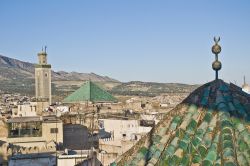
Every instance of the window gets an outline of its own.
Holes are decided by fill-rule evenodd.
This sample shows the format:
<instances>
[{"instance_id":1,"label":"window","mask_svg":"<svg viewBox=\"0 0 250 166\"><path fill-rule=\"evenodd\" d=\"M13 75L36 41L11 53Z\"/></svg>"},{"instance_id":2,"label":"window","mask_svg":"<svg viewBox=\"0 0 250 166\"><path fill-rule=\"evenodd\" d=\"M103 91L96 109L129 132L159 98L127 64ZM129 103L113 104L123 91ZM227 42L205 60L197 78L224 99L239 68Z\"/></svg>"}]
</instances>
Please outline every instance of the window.
<instances>
[{"instance_id":1,"label":"window","mask_svg":"<svg viewBox=\"0 0 250 166\"><path fill-rule=\"evenodd\" d=\"M58 128L51 128L50 131L50 133L58 133Z\"/></svg>"},{"instance_id":2,"label":"window","mask_svg":"<svg viewBox=\"0 0 250 166\"><path fill-rule=\"evenodd\" d=\"M45 73L45 77L48 77L48 73Z\"/></svg>"},{"instance_id":3,"label":"window","mask_svg":"<svg viewBox=\"0 0 250 166\"><path fill-rule=\"evenodd\" d=\"M99 127L100 129L104 129L104 121L103 120L99 120Z\"/></svg>"}]
</instances>

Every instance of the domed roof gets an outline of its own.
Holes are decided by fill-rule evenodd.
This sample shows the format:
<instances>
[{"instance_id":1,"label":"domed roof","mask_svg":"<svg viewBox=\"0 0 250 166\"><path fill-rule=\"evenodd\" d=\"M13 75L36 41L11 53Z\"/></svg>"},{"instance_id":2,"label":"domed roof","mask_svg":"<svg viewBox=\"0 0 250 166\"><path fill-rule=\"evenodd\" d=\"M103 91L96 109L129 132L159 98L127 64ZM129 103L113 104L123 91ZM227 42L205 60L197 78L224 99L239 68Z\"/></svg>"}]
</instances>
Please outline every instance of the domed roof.
<instances>
[{"instance_id":1,"label":"domed roof","mask_svg":"<svg viewBox=\"0 0 250 166\"><path fill-rule=\"evenodd\" d=\"M175 108L167 113L161 121L145 136L137 142L134 146L115 161L111 166L128 166L145 165L149 166L182 165L182 166L195 165L218 166L223 165L227 166L250 165L250 132L249 128L250 124L250 95L243 92L241 88L231 83L226 83L222 80L218 79L218 70L216 70L216 80L205 84L195 90L180 104ZM216 44L212 50L216 56L215 58L218 62L218 55L222 49L218 45L219 39L214 38ZM215 69L222 67L216 61ZM243 86L247 88L248 86Z\"/></svg>"},{"instance_id":2,"label":"domed roof","mask_svg":"<svg viewBox=\"0 0 250 166\"><path fill-rule=\"evenodd\" d=\"M250 156L249 152L250 146L250 132L248 128L250 120L250 96L240 90L242 89L233 84L228 84L221 80L216 80L203 85L197 89L187 97L184 101L171 111L144 137L140 141L113 163L113 165L145 165L149 166L158 165L162 166L165 165L228 165L236 166L237 165L249 165L250 161Z\"/></svg>"}]
</instances>

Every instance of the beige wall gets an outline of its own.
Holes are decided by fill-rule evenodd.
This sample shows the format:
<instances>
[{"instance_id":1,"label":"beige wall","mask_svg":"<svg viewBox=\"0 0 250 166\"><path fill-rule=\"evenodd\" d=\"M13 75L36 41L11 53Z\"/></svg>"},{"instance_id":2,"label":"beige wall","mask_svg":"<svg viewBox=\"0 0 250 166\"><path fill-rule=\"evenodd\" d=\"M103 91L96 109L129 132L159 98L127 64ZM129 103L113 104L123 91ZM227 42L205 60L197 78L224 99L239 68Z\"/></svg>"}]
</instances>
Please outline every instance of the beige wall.
<instances>
[{"instance_id":1,"label":"beige wall","mask_svg":"<svg viewBox=\"0 0 250 166\"><path fill-rule=\"evenodd\" d=\"M18 104L17 108L13 109L12 111L12 115L13 117L17 117L32 116L37 116L36 110L37 112L36 105L37 104L31 103L31 104L19 105Z\"/></svg>"},{"instance_id":2,"label":"beige wall","mask_svg":"<svg viewBox=\"0 0 250 166\"><path fill-rule=\"evenodd\" d=\"M44 52L40 52L42 53L38 53L38 56L39 64L47 64L47 54Z\"/></svg>"},{"instance_id":3,"label":"beige wall","mask_svg":"<svg viewBox=\"0 0 250 166\"><path fill-rule=\"evenodd\" d=\"M121 143L120 141L120 145L113 145L105 144L104 142L100 142L99 140L99 149L108 153L115 153L120 154L121 153L121 149L122 147L121 148Z\"/></svg>"},{"instance_id":4,"label":"beige wall","mask_svg":"<svg viewBox=\"0 0 250 166\"><path fill-rule=\"evenodd\" d=\"M122 147L122 154L129 150L131 148L135 145L137 141L121 141Z\"/></svg>"},{"instance_id":5,"label":"beige wall","mask_svg":"<svg viewBox=\"0 0 250 166\"><path fill-rule=\"evenodd\" d=\"M7 142L9 143L13 143L12 144L21 146L26 147L32 147L36 146L38 147L42 146L46 146L45 145L46 140L42 137L20 137L16 138L7 138Z\"/></svg>"},{"instance_id":6,"label":"beige wall","mask_svg":"<svg viewBox=\"0 0 250 166\"><path fill-rule=\"evenodd\" d=\"M140 122L137 120L125 120L107 119L99 119L99 121L103 121L104 123L104 125L105 131L109 132L113 132L114 136L114 141L117 140L133 140L135 135L142 134L149 132L151 129L151 127L146 127L140 126ZM123 137L123 134L126 134L126 137Z\"/></svg>"},{"instance_id":7,"label":"beige wall","mask_svg":"<svg viewBox=\"0 0 250 166\"><path fill-rule=\"evenodd\" d=\"M120 156L128 150L134 145L135 145L137 141L141 138L141 136L145 134L151 130L151 127L146 127L140 126L140 125L138 120L127 120L107 119L99 119L100 121L103 120L104 124L105 131L114 133L114 138L108 139L99 139L99 149L103 152L99 153L99 159L103 164L104 162L104 166L107 166L114 161L115 161L116 158ZM137 136L137 140L133 139L135 138L135 134ZM126 134L126 137L123 137L123 134Z\"/></svg>"},{"instance_id":8,"label":"beige wall","mask_svg":"<svg viewBox=\"0 0 250 166\"><path fill-rule=\"evenodd\" d=\"M11 138L7 138L6 142L21 146L26 147L32 147L36 146L38 147L47 146L47 142L48 143L52 141L56 141L57 139L57 143L62 143L63 141L63 126L62 122L57 122L57 125L54 121L54 123L42 123L42 137L27 137ZM55 128L57 127L58 129L58 133L51 133L51 128Z\"/></svg>"},{"instance_id":9,"label":"beige wall","mask_svg":"<svg viewBox=\"0 0 250 166\"><path fill-rule=\"evenodd\" d=\"M79 163L87 159L87 155L83 154L84 155L63 155L58 157L57 161L57 165L60 166L74 166Z\"/></svg>"},{"instance_id":10,"label":"beige wall","mask_svg":"<svg viewBox=\"0 0 250 166\"><path fill-rule=\"evenodd\" d=\"M37 109L37 115L42 115L42 111L43 112L45 108L48 108L50 104L48 103L50 102L42 101L38 101L37 103L36 101Z\"/></svg>"},{"instance_id":11,"label":"beige wall","mask_svg":"<svg viewBox=\"0 0 250 166\"><path fill-rule=\"evenodd\" d=\"M101 163L105 166L109 166L110 164L111 163L115 161L115 159L119 156L115 153L99 153L98 158Z\"/></svg>"},{"instance_id":12,"label":"beige wall","mask_svg":"<svg viewBox=\"0 0 250 166\"><path fill-rule=\"evenodd\" d=\"M50 122L46 123L43 123L42 126L42 137L48 142L52 141L52 140L57 142L58 143L63 143L63 124L62 122L58 123L60 122L55 123L57 122ZM51 133L51 128L58 128L58 132L57 134L55 133Z\"/></svg>"}]
</instances>

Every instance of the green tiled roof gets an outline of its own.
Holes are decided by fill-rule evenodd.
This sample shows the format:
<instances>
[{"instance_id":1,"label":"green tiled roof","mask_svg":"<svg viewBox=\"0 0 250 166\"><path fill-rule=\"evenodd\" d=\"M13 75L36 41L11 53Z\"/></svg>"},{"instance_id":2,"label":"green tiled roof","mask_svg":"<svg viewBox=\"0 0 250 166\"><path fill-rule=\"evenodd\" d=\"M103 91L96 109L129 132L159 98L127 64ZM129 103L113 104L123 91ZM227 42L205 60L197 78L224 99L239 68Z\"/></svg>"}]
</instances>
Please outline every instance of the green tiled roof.
<instances>
[{"instance_id":1,"label":"green tiled roof","mask_svg":"<svg viewBox=\"0 0 250 166\"><path fill-rule=\"evenodd\" d=\"M196 90L179 105L165 116L164 119L155 126L148 135L143 138L133 147L114 163L112 165L137 165L139 166L144 165L151 166L155 165L162 166L170 166L181 165L185 166L194 165L217 166L221 165L230 166L238 165L242 166L246 166L250 165L250 133L249 129L250 123L250 106L250 96L243 92L234 85L225 83L221 80L217 80L206 84Z\"/></svg>"},{"instance_id":2,"label":"green tiled roof","mask_svg":"<svg viewBox=\"0 0 250 166\"><path fill-rule=\"evenodd\" d=\"M88 101L95 102L115 102L118 100L115 98L109 93L101 88L97 85L91 81L87 81L78 89L63 100L64 103L76 103Z\"/></svg>"}]
</instances>

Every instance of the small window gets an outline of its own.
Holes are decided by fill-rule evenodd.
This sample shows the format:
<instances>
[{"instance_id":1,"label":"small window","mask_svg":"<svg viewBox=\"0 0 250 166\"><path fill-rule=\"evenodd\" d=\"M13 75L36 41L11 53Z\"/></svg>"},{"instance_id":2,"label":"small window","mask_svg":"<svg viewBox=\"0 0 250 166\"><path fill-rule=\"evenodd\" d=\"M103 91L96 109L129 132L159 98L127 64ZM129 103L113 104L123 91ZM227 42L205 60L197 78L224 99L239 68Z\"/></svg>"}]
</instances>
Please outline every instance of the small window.
<instances>
[{"instance_id":1,"label":"small window","mask_svg":"<svg viewBox=\"0 0 250 166\"><path fill-rule=\"evenodd\" d=\"M126 137L126 134L122 134L123 137Z\"/></svg>"},{"instance_id":2,"label":"small window","mask_svg":"<svg viewBox=\"0 0 250 166\"><path fill-rule=\"evenodd\" d=\"M45 77L48 77L48 75L49 74L45 73Z\"/></svg>"},{"instance_id":3,"label":"small window","mask_svg":"<svg viewBox=\"0 0 250 166\"><path fill-rule=\"evenodd\" d=\"M51 128L50 131L50 133L58 133L58 128Z\"/></svg>"},{"instance_id":4,"label":"small window","mask_svg":"<svg viewBox=\"0 0 250 166\"><path fill-rule=\"evenodd\" d=\"M104 121L103 120L99 120L99 127L100 129L104 129Z\"/></svg>"},{"instance_id":5,"label":"small window","mask_svg":"<svg viewBox=\"0 0 250 166\"><path fill-rule=\"evenodd\" d=\"M141 108L145 108L146 106L146 104L141 104Z\"/></svg>"}]
</instances>

